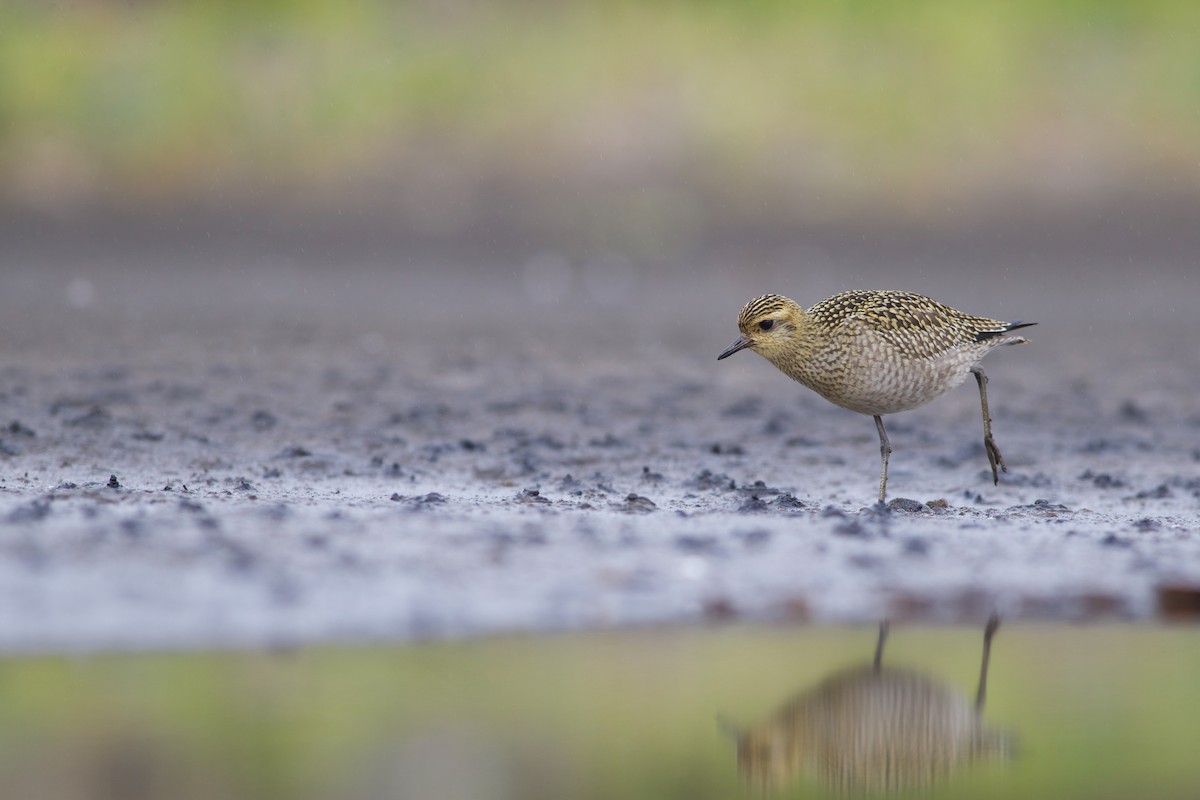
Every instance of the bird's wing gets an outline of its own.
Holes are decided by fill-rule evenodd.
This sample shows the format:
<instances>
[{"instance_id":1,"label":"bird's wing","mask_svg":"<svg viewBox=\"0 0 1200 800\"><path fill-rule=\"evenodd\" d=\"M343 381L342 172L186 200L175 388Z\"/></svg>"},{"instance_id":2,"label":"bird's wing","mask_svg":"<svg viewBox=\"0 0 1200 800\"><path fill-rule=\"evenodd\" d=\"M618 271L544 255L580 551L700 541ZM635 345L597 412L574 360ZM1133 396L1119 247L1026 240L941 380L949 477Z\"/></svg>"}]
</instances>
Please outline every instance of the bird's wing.
<instances>
[{"instance_id":1,"label":"bird's wing","mask_svg":"<svg viewBox=\"0 0 1200 800\"><path fill-rule=\"evenodd\" d=\"M860 335L877 336L913 358L934 358L956 347L976 342L979 332L1003 329L1004 323L967 315L924 296L903 292L846 292L831 311L837 326Z\"/></svg>"}]
</instances>

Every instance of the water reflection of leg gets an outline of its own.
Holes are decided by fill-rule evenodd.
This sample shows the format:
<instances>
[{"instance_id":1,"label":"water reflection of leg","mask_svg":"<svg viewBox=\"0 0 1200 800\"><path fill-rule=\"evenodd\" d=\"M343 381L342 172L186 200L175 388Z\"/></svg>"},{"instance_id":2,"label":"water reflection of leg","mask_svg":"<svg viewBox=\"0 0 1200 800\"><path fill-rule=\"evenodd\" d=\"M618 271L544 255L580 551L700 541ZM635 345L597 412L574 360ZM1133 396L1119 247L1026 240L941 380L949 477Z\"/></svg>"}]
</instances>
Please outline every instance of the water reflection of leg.
<instances>
[{"instance_id":1,"label":"water reflection of leg","mask_svg":"<svg viewBox=\"0 0 1200 800\"><path fill-rule=\"evenodd\" d=\"M879 673L882 665L882 658L884 646L889 632L889 623L886 619L880 622L876 648L873 661L873 668L875 673Z\"/></svg>"},{"instance_id":2,"label":"water reflection of leg","mask_svg":"<svg viewBox=\"0 0 1200 800\"><path fill-rule=\"evenodd\" d=\"M976 711L982 713L986 700L986 688L992 638L1000 625L1000 618L994 613L989 619L985 629L981 668L975 704Z\"/></svg>"}]
</instances>

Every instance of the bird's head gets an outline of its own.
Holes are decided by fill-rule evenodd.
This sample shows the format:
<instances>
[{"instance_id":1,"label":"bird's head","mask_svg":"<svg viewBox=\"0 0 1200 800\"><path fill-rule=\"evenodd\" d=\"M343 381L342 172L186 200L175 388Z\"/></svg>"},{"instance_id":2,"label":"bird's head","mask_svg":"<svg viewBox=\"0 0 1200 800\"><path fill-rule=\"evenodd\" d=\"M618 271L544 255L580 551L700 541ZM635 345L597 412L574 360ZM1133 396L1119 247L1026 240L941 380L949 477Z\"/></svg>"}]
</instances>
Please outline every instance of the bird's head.
<instances>
[{"instance_id":1,"label":"bird's head","mask_svg":"<svg viewBox=\"0 0 1200 800\"><path fill-rule=\"evenodd\" d=\"M749 348L772 361L790 350L796 333L804 327L806 316L804 310L792 300L781 295L769 294L750 300L739 313L738 324L740 335L731 345L718 356L719 361L741 350Z\"/></svg>"}]
</instances>

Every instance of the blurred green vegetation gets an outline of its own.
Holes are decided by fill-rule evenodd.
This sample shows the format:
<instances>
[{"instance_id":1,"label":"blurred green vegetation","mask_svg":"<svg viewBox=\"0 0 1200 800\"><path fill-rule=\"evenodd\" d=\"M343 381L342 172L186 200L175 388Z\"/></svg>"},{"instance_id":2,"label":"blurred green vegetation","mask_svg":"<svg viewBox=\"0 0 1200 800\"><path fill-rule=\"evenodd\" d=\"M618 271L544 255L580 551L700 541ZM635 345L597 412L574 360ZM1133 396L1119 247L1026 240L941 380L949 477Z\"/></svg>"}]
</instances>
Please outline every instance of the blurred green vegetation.
<instances>
[{"instance_id":1,"label":"blurred green vegetation","mask_svg":"<svg viewBox=\"0 0 1200 800\"><path fill-rule=\"evenodd\" d=\"M0 794L6 797L169 798L579 797L690 798L753 796L737 777L733 743L717 730L721 714L747 725L765 719L786 700L846 666L868 663L876 634L869 628L736 628L691 631L656 631L500 639L394 648L322 649L276 652L48 657L0 660ZM993 648L986 720L1015 735L1020 746L1012 763L972 765L937 789L939 797L1193 798L1200 789L1200 765L1195 758L1196 713L1200 706L1200 642L1190 628L1046 626L1002 628ZM884 662L918 669L970 696L975 692L981 630L912 628L894 627ZM822 797L815 785L800 781L785 796Z\"/></svg>"},{"instance_id":2,"label":"blurred green vegetation","mask_svg":"<svg viewBox=\"0 0 1200 800\"><path fill-rule=\"evenodd\" d=\"M0 6L0 202L11 208L59 211L111 206L135 210L167 206L375 213L419 231L451 237L476 224L587 233L596 214L631 236L643 225L685 236L701 228L817 222L865 213L921 219L978 211L1004 201L1087 202L1122 192L1195 195L1200 168L1200 4L1182 0L1105 0L876 3L860 0L802 3L725 0L518 0L514 2L356 0L95 0L57 3L11 0Z\"/></svg>"}]
</instances>

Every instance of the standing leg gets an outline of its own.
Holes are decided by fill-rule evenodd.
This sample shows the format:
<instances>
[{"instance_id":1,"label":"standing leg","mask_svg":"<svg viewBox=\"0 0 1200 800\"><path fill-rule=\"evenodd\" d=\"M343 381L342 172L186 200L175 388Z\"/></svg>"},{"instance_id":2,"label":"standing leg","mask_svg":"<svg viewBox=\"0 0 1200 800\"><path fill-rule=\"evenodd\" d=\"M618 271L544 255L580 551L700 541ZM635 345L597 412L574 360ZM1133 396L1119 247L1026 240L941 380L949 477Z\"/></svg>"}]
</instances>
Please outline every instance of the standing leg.
<instances>
[{"instance_id":1,"label":"standing leg","mask_svg":"<svg viewBox=\"0 0 1200 800\"><path fill-rule=\"evenodd\" d=\"M976 712L982 712L986 701L986 689L991 643L993 637L1000 624L1000 618L994 614L989 619L984 634L984 643L980 676L975 705Z\"/></svg>"},{"instance_id":2,"label":"standing leg","mask_svg":"<svg viewBox=\"0 0 1200 800\"><path fill-rule=\"evenodd\" d=\"M984 445L993 474L994 484L998 484L998 472L997 467L1007 473L1007 468L1000 452L993 439L991 431L991 420L987 401L986 388L988 380L982 369L977 366L970 369L976 379L979 388L983 420L984 436Z\"/></svg>"},{"instance_id":3,"label":"standing leg","mask_svg":"<svg viewBox=\"0 0 1200 800\"><path fill-rule=\"evenodd\" d=\"M879 492L879 502L883 502L885 497L888 463L889 457L892 451L888 438L885 431L881 415L874 415L874 419L878 432L880 440L880 447L882 463L882 469Z\"/></svg>"},{"instance_id":4,"label":"standing leg","mask_svg":"<svg viewBox=\"0 0 1200 800\"><path fill-rule=\"evenodd\" d=\"M876 648L873 663L873 668L876 673L880 672L882 663L882 658L884 647L889 631L889 623L886 619L880 622Z\"/></svg>"}]
</instances>

